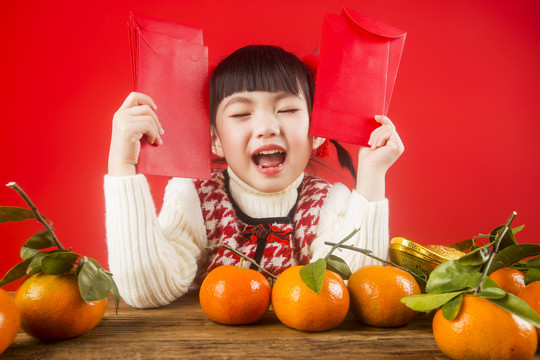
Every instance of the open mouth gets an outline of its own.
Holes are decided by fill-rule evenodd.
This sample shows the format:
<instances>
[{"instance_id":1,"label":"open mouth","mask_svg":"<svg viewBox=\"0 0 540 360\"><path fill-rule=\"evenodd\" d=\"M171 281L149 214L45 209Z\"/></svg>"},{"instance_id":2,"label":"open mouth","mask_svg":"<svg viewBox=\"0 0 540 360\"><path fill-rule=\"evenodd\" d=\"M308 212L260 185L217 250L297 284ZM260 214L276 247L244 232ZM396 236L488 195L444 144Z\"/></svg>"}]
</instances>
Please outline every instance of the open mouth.
<instances>
[{"instance_id":1,"label":"open mouth","mask_svg":"<svg viewBox=\"0 0 540 360\"><path fill-rule=\"evenodd\" d=\"M286 152L281 150L267 150L261 151L253 155L252 158L253 162L259 167L265 169L270 168L274 168L278 167L285 162L286 156Z\"/></svg>"}]
</instances>

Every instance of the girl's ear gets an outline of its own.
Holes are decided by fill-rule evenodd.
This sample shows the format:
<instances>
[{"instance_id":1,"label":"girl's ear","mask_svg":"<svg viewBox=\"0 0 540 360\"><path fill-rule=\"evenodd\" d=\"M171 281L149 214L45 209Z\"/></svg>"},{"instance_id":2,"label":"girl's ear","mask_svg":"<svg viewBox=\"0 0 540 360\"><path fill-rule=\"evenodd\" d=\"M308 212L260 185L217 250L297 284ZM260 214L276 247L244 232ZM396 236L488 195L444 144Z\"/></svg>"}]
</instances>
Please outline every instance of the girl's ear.
<instances>
[{"instance_id":1,"label":"girl's ear","mask_svg":"<svg viewBox=\"0 0 540 360\"><path fill-rule=\"evenodd\" d=\"M317 137L314 136L313 139L313 150L315 150L319 148L325 141L326 140L325 138Z\"/></svg>"},{"instance_id":2,"label":"girl's ear","mask_svg":"<svg viewBox=\"0 0 540 360\"><path fill-rule=\"evenodd\" d=\"M212 153L219 157L224 157L224 154L221 142L217 133L214 128L212 128L211 132L212 148Z\"/></svg>"}]
</instances>

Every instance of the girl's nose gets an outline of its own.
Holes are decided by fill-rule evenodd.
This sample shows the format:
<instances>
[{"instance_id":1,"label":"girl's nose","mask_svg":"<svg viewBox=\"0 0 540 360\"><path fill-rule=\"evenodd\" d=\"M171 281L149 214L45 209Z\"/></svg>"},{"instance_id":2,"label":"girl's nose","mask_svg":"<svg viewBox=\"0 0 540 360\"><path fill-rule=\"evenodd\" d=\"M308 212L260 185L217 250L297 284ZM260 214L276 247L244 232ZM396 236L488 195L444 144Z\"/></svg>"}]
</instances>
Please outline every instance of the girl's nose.
<instances>
[{"instance_id":1,"label":"girl's nose","mask_svg":"<svg viewBox=\"0 0 540 360\"><path fill-rule=\"evenodd\" d=\"M261 114L255 118L254 131L256 137L261 138L280 135L279 121L274 114Z\"/></svg>"}]
</instances>

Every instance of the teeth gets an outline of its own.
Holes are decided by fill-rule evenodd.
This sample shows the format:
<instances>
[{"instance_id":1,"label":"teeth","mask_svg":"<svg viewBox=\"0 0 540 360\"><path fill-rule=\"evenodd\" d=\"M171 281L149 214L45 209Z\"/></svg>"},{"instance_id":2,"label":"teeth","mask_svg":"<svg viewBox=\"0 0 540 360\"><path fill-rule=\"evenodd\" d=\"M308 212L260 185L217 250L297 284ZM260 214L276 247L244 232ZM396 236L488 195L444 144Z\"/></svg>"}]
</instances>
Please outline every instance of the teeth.
<instances>
[{"instance_id":1,"label":"teeth","mask_svg":"<svg viewBox=\"0 0 540 360\"><path fill-rule=\"evenodd\" d=\"M279 150L264 150L266 151L262 151L258 153L256 154L258 155L267 155L279 153L283 153L283 151Z\"/></svg>"}]
</instances>

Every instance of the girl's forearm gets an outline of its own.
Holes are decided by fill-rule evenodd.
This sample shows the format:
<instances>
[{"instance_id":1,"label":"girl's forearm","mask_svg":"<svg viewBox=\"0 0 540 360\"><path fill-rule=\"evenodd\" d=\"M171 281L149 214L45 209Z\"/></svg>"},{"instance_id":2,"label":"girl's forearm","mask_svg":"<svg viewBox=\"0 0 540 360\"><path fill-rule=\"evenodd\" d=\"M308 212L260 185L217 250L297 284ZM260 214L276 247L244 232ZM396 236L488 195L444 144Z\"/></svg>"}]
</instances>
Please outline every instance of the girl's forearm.
<instances>
[{"instance_id":1,"label":"girl's forearm","mask_svg":"<svg viewBox=\"0 0 540 360\"><path fill-rule=\"evenodd\" d=\"M128 164L122 163L124 164L113 161L109 160L108 167L108 174L114 176L127 176L136 175L137 173L136 167L137 166Z\"/></svg>"},{"instance_id":2,"label":"girl's forearm","mask_svg":"<svg viewBox=\"0 0 540 360\"><path fill-rule=\"evenodd\" d=\"M386 171L378 169L368 168L359 168L357 173L356 190L362 195L369 201L380 201L385 199L385 179Z\"/></svg>"},{"instance_id":3,"label":"girl's forearm","mask_svg":"<svg viewBox=\"0 0 540 360\"><path fill-rule=\"evenodd\" d=\"M108 174L114 176L129 176L137 174L137 168L135 164L127 163L117 155L117 151L114 150L113 146L111 146L108 159Z\"/></svg>"}]
</instances>

